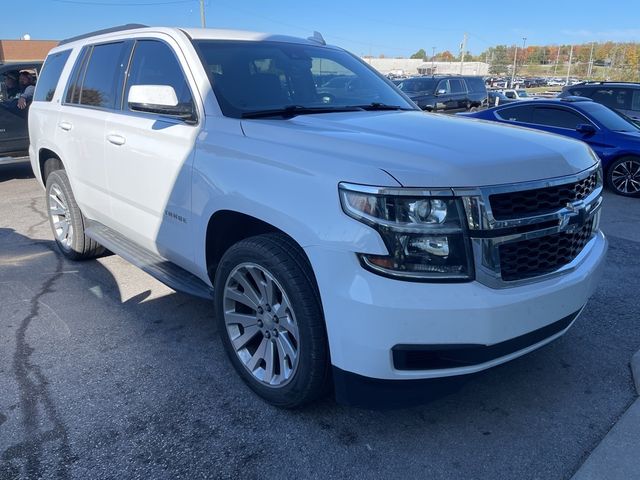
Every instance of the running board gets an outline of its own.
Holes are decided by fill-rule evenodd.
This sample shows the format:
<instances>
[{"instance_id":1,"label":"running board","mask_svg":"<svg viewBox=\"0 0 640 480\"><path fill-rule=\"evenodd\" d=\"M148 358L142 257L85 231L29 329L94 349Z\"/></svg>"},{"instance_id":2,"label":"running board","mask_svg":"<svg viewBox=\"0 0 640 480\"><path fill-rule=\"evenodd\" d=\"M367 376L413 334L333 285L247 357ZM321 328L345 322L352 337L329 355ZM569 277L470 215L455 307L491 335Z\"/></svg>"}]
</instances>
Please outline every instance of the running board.
<instances>
[{"instance_id":1,"label":"running board","mask_svg":"<svg viewBox=\"0 0 640 480\"><path fill-rule=\"evenodd\" d=\"M175 290L210 300L213 298L213 291L211 287L191 273L150 251L136 244L121 234L97 222L86 219L85 234L107 249L118 255L166 285Z\"/></svg>"}]
</instances>

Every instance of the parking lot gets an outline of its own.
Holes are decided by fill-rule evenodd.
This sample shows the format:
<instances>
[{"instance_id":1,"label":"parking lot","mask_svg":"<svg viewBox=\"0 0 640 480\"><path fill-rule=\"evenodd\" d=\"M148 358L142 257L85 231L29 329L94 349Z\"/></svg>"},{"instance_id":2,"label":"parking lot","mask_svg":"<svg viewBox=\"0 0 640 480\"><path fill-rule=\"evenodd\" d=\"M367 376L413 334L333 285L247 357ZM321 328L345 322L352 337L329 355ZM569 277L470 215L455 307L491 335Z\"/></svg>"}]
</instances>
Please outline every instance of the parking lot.
<instances>
[{"instance_id":1,"label":"parking lot","mask_svg":"<svg viewBox=\"0 0 640 480\"><path fill-rule=\"evenodd\" d=\"M640 212L637 201L607 194L602 223L611 243L605 277L577 324L560 340L523 358L473 377L459 392L414 409L374 411L338 406L331 397L296 412L269 407L247 389L231 367L221 347L208 302L176 293L114 255L83 263L71 263L57 253L44 212L44 197L27 163L0 167L0 340L0 478L174 478L392 478L401 474L407 478L568 479L635 398L628 362L640 344L637 295L640 284Z\"/></svg>"}]
</instances>

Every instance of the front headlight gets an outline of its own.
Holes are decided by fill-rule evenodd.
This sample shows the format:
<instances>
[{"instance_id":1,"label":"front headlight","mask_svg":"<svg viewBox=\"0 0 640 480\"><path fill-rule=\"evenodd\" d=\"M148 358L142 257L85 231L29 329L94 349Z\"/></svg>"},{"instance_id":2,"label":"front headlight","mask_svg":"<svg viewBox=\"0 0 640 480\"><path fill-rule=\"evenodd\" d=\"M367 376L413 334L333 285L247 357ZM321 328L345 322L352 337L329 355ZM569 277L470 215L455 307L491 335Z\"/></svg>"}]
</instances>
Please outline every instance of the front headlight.
<instances>
[{"instance_id":1,"label":"front headlight","mask_svg":"<svg viewBox=\"0 0 640 480\"><path fill-rule=\"evenodd\" d=\"M410 189L383 189L340 183L339 190L342 208L347 215L370 226L379 232L389 252L386 256L363 254L358 254L364 267L375 272L396 278L427 281L468 281L472 279L473 273L469 243L465 236L466 226L461 199L450 196L426 195L422 192L415 193Z\"/></svg>"}]
</instances>

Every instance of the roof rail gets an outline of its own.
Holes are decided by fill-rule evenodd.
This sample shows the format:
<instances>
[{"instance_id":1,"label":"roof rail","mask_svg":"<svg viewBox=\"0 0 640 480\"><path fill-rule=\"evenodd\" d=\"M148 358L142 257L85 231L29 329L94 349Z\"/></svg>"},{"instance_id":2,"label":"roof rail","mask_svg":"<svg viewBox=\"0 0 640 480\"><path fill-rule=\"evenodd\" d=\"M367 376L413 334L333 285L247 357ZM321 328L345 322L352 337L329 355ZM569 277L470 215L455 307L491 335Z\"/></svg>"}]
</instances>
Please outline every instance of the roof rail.
<instances>
[{"instance_id":1,"label":"roof rail","mask_svg":"<svg viewBox=\"0 0 640 480\"><path fill-rule=\"evenodd\" d=\"M127 24L100 30L95 31L73 37L65 39L59 42L59 45L63 45L69 43L79 40L99 35L110 33L135 29L148 27L148 25L138 24Z\"/></svg>"},{"instance_id":2,"label":"roof rail","mask_svg":"<svg viewBox=\"0 0 640 480\"><path fill-rule=\"evenodd\" d=\"M639 82L619 81L583 81L585 82L580 82L581 84L590 85L596 85L600 84L604 85L609 84L625 84L636 85L640 85L640 83Z\"/></svg>"}]
</instances>

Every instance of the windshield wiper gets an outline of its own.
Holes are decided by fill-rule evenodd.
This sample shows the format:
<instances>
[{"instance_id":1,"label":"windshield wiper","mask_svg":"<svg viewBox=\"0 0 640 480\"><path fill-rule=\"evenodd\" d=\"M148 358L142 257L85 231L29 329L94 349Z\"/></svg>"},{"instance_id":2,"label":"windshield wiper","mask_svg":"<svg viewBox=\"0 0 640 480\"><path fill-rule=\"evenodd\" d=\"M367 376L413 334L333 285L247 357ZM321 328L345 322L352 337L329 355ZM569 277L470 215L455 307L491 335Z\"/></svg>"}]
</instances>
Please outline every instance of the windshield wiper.
<instances>
[{"instance_id":1,"label":"windshield wiper","mask_svg":"<svg viewBox=\"0 0 640 480\"><path fill-rule=\"evenodd\" d=\"M263 118L279 116L286 118L291 118L298 115L343 112L362 111L364 107L355 106L317 107L307 107L299 105L290 105L282 108L249 112L242 113L241 118Z\"/></svg>"},{"instance_id":2,"label":"windshield wiper","mask_svg":"<svg viewBox=\"0 0 640 480\"><path fill-rule=\"evenodd\" d=\"M409 110L415 110L412 108L399 106L397 105L390 105L378 102L374 102L364 105L357 105L358 108L369 111L404 110L402 111Z\"/></svg>"}]
</instances>

